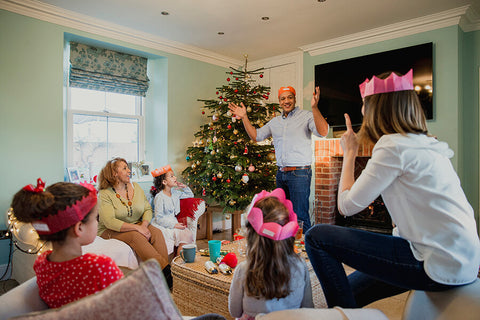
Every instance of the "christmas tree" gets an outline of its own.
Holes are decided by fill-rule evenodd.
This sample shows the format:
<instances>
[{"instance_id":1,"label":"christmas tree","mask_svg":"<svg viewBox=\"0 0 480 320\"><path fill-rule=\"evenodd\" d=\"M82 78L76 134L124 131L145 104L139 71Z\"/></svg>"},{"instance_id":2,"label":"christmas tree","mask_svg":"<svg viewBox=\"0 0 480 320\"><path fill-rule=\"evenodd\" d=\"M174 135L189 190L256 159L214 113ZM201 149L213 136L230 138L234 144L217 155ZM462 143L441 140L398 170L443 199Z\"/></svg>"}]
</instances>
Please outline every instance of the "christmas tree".
<instances>
[{"instance_id":1,"label":"christmas tree","mask_svg":"<svg viewBox=\"0 0 480 320\"><path fill-rule=\"evenodd\" d=\"M235 118L227 107L230 102L239 105L242 101L247 108L248 116L252 124L257 127L261 127L274 117L278 111L278 104L269 102L270 88L256 83L258 79L263 77L263 68L251 71L247 71L247 58L243 69L232 68L227 74L227 84L216 88L217 98L208 100L198 99L205 104L201 109L202 116L206 117L207 123L201 126L199 131L195 133L196 139L186 152L186 159L189 165L182 173L188 184L197 194L214 201L225 208L223 212L231 212L245 209L250 203L254 195L263 190L274 190L276 167L274 150L271 139L260 143L251 140L244 129L242 121Z\"/></svg>"}]
</instances>

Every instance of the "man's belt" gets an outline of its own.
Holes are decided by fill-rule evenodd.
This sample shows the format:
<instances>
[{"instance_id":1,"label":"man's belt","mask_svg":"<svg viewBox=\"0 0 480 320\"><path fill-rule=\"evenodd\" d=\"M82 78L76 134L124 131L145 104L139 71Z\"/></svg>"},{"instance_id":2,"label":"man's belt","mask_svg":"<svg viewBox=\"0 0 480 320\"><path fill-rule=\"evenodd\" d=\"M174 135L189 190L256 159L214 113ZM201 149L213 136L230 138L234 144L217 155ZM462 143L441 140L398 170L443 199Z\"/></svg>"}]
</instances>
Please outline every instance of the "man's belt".
<instances>
[{"instance_id":1,"label":"man's belt","mask_svg":"<svg viewBox=\"0 0 480 320\"><path fill-rule=\"evenodd\" d=\"M278 170L282 172L287 172L291 171L300 170L310 169L312 167L309 165L307 166L293 166L283 167L279 167Z\"/></svg>"}]
</instances>

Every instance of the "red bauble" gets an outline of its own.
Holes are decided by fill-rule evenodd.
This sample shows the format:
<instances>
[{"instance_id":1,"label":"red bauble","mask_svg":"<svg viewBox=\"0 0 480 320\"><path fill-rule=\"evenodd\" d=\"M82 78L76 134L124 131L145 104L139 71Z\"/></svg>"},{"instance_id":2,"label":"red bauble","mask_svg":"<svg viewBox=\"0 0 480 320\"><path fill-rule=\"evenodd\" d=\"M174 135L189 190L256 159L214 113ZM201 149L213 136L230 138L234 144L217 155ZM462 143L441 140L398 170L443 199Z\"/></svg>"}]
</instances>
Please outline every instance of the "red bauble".
<instances>
[{"instance_id":1,"label":"red bauble","mask_svg":"<svg viewBox=\"0 0 480 320\"><path fill-rule=\"evenodd\" d=\"M237 78L234 79L238 81L238 76Z\"/></svg>"},{"instance_id":2,"label":"red bauble","mask_svg":"<svg viewBox=\"0 0 480 320\"><path fill-rule=\"evenodd\" d=\"M259 74L261 75L258 77L263 78L263 74Z\"/></svg>"},{"instance_id":3,"label":"red bauble","mask_svg":"<svg viewBox=\"0 0 480 320\"><path fill-rule=\"evenodd\" d=\"M217 177L215 176L211 178L213 179L211 180L216 181L217 179Z\"/></svg>"},{"instance_id":4,"label":"red bauble","mask_svg":"<svg viewBox=\"0 0 480 320\"><path fill-rule=\"evenodd\" d=\"M230 125L228 125L227 128L230 129L233 127Z\"/></svg>"},{"instance_id":5,"label":"red bauble","mask_svg":"<svg viewBox=\"0 0 480 320\"><path fill-rule=\"evenodd\" d=\"M231 252L229 253L227 253L221 261L221 262L226 264L232 268L235 268L238 262L238 260L235 254L236 253Z\"/></svg>"},{"instance_id":6,"label":"red bauble","mask_svg":"<svg viewBox=\"0 0 480 320\"><path fill-rule=\"evenodd\" d=\"M237 93L238 91L238 89L235 89L234 92Z\"/></svg>"},{"instance_id":7,"label":"red bauble","mask_svg":"<svg viewBox=\"0 0 480 320\"><path fill-rule=\"evenodd\" d=\"M223 97L221 96L217 97L220 99L223 99Z\"/></svg>"},{"instance_id":8,"label":"red bauble","mask_svg":"<svg viewBox=\"0 0 480 320\"><path fill-rule=\"evenodd\" d=\"M233 72L231 70L230 74L233 75Z\"/></svg>"},{"instance_id":9,"label":"red bauble","mask_svg":"<svg viewBox=\"0 0 480 320\"><path fill-rule=\"evenodd\" d=\"M227 102L228 101L227 98L224 98L224 101Z\"/></svg>"},{"instance_id":10,"label":"red bauble","mask_svg":"<svg viewBox=\"0 0 480 320\"><path fill-rule=\"evenodd\" d=\"M234 144L237 145L237 141L235 141Z\"/></svg>"},{"instance_id":11,"label":"red bauble","mask_svg":"<svg viewBox=\"0 0 480 320\"><path fill-rule=\"evenodd\" d=\"M253 94L256 94L256 91L253 91Z\"/></svg>"},{"instance_id":12,"label":"red bauble","mask_svg":"<svg viewBox=\"0 0 480 320\"><path fill-rule=\"evenodd\" d=\"M228 78L227 77L227 81L230 81L232 79Z\"/></svg>"},{"instance_id":13,"label":"red bauble","mask_svg":"<svg viewBox=\"0 0 480 320\"><path fill-rule=\"evenodd\" d=\"M232 181L229 179L227 179L226 182L229 183Z\"/></svg>"},{"instance_id":14,"label":"red bauble","mask_svg":"<svg viewBox=\"0 0 480 320\"><path fill-rule=\"evenodd\" d=\"M216 94L218 95L219 93L217 90Z\"/></svg>"},{"instance_id":15,"label":"red bauble","mask_svg":"<svg viewBox=\"0 0 480 320\"><path fill-rule=\"evenodd\" d=\"M205 111L202 111L202 114L205 114Z\"/></svg>"}]
</instances>

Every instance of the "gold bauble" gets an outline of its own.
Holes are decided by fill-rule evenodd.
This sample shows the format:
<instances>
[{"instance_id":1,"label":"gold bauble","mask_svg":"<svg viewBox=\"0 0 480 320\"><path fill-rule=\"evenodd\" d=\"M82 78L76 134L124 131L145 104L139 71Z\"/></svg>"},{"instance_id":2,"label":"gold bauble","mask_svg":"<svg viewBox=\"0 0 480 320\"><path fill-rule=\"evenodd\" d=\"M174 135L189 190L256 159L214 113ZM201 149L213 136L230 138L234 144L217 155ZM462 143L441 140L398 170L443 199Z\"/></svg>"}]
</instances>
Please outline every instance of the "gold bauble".
<instances>
[{"instance_id":1,"label":"gold bauble","mask_svg":"<svg viewBox=\"0 0 480 320\"><path fill-rule=\"evenodd\" d=\"M271 161L275 160L275 154L273 153L268 153L267 158L270 162Z\"/></svg>"}]
</instances>

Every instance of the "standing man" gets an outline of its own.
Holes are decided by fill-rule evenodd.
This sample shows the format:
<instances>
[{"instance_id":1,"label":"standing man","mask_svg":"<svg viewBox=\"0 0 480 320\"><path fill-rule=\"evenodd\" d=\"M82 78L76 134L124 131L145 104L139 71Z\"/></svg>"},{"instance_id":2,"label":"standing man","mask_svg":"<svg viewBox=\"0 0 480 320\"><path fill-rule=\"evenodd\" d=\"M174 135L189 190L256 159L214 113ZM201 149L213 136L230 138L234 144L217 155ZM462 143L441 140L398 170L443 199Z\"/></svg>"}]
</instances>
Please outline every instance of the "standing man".
<instances>
[{"instance_id":1,"label":"standing man","mask_svg":"<svg viewBox=\"0 0 480 320\"><path fill-rule=\"evenodd\" d=\"M303 110L296 106L296 93L293 87L280 87L278 94L279 104L283 111L282 114L272 119L263 127L256 129L248 119L246 108L242 102L240 106L230 103L229 108L231 112L241 119L247 133L251 139L258 142L270 137L273 137L278 170L276 176L276 186L284 190L288 199L292 200L293 208L299 219L304 222L304 233L310 228L309 205L310 187L312 171L311 166L312 153L311 142L311 134L324 138L328 134L329 126L318 108L318 104L320 96L320 88L316 87L311 101L312 111Z\"/></svg>"}]
</instances>

